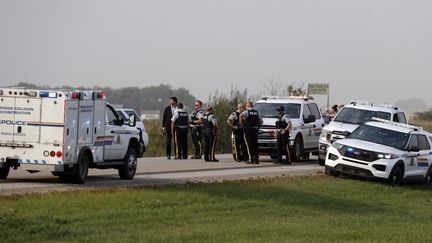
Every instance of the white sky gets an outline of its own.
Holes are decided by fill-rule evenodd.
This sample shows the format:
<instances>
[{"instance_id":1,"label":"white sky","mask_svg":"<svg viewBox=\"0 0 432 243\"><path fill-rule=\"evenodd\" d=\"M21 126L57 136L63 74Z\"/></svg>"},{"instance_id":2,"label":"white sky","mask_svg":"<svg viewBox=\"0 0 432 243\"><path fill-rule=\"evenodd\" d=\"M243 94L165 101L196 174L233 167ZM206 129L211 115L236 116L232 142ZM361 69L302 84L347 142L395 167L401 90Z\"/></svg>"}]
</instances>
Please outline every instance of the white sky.
<instances>
[{"instance_id":1,"label":"white sky","mask_svg":"<svg viewBox=\"0 0 432 243\"><path fill-rule=\"evenodd\" d=\"M276 79L285 84L305 82L331 82L331 103L344 103L353 99L367 100L377 102L389 102L418 97L432 105L432 1L428 0L214 0L68 0L0 0L0 82L2 86L25 82L48 85L92 86L97 84L117 88L127 86L143 87L162 83L189 89L193 95L205 100L214 89L226 91L233 85L242 88L247 86L251 94L262 92L263 83Z\"/></svg>"}]
</instances>

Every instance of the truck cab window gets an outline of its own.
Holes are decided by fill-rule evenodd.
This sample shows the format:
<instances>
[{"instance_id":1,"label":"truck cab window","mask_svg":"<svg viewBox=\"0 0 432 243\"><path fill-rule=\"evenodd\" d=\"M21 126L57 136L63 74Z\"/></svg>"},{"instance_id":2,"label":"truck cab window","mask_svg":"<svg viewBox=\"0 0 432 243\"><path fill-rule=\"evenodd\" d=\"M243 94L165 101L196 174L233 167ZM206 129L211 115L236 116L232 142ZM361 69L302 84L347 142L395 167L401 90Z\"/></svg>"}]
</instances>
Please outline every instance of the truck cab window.
<instances>
[{"instance_id":1,"label":"truck cab window","mask_svg":"<svg viewBox=\"0 0 432 243\"><path fill-rule=\"evenodd\" d=\"M106 108L106 124L112 125L116 125L117 116L115 114L112 110L107 107Z\"/></svg>"}]
</instances>

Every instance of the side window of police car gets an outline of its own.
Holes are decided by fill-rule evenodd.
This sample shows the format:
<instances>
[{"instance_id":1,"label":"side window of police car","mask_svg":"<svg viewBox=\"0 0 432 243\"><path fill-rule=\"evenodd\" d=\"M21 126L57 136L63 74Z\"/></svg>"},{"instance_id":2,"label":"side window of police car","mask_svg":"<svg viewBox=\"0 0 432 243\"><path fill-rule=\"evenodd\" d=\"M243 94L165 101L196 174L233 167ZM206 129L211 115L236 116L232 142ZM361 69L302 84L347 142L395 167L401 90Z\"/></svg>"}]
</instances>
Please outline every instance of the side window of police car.
<instances>
[{"instance_id":1,"label":"side window of police car","mask_svg":"<svg viewBox=\"0 0 432 243\"><path fill-rule=\"evenodd\" d=\"M106 119L106 124L112 125L116 125L117 116L114 113L110 108L106 107L106 112L107 116L106 114L107 121Z\"/></svg>"},{"instance_id":2,"label":"side window of police car","mask_svg":"<svg viewBox=\"0 0 432 243\"><path fill-rule=\"evenodd\" d=\"M405 115L403 112L399 112L398 114L397 112L398 118L400 123L405 123L406 125L407 121Z\"/></svg>"},{"instance_id":3,"label":"side window of police car","mask_svg":"<svg viewBox=\"0 0 432 243\"><path fill-rule=\"evenodd\" d=\"M320 111L319 110L316 104L314 103L310 103L312 104L308 104L309 109L313 116L315 116L315 118L316 120L321 119Z\"/></svg>"},{"instance_id":4,"label":"side window of police car","mask_svg":"<svg viewBox=\"0 0 432 243\"><path fill-rule=\"evenodd\" d=\"M418 142L417 135L411 135L408 146L408 150L417 149L419 145Z\"/></svg>"},{"instance_id":5,"label":"side window of police car","mask_svg":"<svg viewBox=\"0 0 432 243\"><path fill-rule=\"evenodd\" d=\"M430 145L425 135L417 135L418 139L418 142L419 150L428 150L430 149Z\"/></svg>"},{"instance_id":6,"label":"side window of police car","mask_svg":"<svg viewBox=\"0 0 432 243\"><path fill-rule=\"evenodd\" d=\"M306 105L303 105L303 119L305 122L305 124L308 118L311 114L310 110L308 106L309 105L304 104Z\"/></svg>"}]
</instances>

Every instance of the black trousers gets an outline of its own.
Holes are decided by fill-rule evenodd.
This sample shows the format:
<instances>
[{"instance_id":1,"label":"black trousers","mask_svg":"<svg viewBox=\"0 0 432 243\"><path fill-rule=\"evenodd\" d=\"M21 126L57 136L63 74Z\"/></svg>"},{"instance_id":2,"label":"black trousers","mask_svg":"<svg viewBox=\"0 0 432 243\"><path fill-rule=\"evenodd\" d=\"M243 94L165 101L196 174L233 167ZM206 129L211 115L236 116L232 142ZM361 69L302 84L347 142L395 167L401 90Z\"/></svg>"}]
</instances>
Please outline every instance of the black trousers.
<instances>
[{"instance_id":1,"label":"black trousers","mask_svg":"<svg viewBox=\"0 0 432 243\"><path fill-rule=\"evenodd\" d=\"M175 144L175 158L178 159L187 159L188 157L188 143L187 138L188 132L188 128L176 128L175 132L175 136L174 140Z\"/></svg>"},{"instance_id":2,"label":"black trousers","mask_svg":"<svg viewBox=\"0 0 432 243\"><path fill-rule=\"evenodd\" d=\"M165 127L165 131L166 147L166 155L168 159L171 155L171 148L172 144L171 146L172 137L173 133L172 135L171 127Z\"/></svg>"},{"instance_id":3,"label":"black trousers","mask_svg":"<svg viewBox=\"0 0 432 243\"><path fill-rule=\"evenodd\" d=\"M280 133L278 133L277 136L277 156L279 161L282 160L282 156L285 155L286 157L286 163L290 163L291 161L291 157L289 139L289 135L287 134L283 135Z\"/></svg>"},{"instance_id":4,"label":"black trousers","mask_svg":"<svg viewBox=\"0 0 432 243\"><path fill-rule=\"evenodd\" d=\"M233 152L234 158L237 162L238 161L248 160L249 157L245 140L244 132L244 128L240 128L238 129L233 130Z\"/></svg>"},{"instance_id":5,"label":"black trousers","mask_svg":"<svg viewBox=\"0 0 432 243\"><path fill-rule=\"evenodd\" d=\"M200 128L191 128L191 134L192 140L194 144L195 152L194 157L197 158L201 158L202 156L202 127L198 127Z\"/></svg>"},{"instance_id":6,"label":"black trousers","mask_svg":"<svg viewBox=\"0 0 432 243\"><path fill-rule=\"evenodd\" d=\"M216 142L217 138L216 134L214 134L213 130L209 129L203 129L204 149L204 160L207 161L211 161L216 160L215 156Z\"/></svg>"},{"instance_id":7,"label":"black trousers","mask_svg":"<svg viewBox=\"0 0 432 243\"><path fill-rule=\"evenodd\" d=\"M259 161L258 146L258 128L245 128L245 134L244 132L245 137L246 145L248 153L248 161L257 163Z\"/></svg>"}]
</instances>

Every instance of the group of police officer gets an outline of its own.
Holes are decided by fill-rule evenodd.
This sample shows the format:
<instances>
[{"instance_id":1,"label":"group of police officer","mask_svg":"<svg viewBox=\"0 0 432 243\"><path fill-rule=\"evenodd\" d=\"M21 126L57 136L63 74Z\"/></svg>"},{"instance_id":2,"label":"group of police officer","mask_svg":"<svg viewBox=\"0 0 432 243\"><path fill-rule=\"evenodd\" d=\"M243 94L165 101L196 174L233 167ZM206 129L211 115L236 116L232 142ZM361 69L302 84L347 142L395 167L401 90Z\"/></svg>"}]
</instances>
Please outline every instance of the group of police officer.
<instances>
[{"instance_id":1,"label":"group of police officer","mask_svg":"<svg viewBox=\"0 0 432 243\"><path fill-rule=\"evenodd\" d=\"M166 138L166 151L167 159L171 159L171 141L174 140L175 154L175 159L188 159L188 147L187 136L190 128L193 144L194 142L195 152L191 159L201 159L204 146L204 160L207 162L220 162L215 157L216 143L217 139L218 121L213 113L213 106L207 103L205 113L202 107L202 103L199 99L194 102L194 111L189 114L183 110L184 107L182 103L177 103L177 97L170 97L170 105L166 107L163 116L163 131ZM259 164L258 143L258 136L259 128L263 122L261 114L253 108L253 102L246 102L246 105L239 103L236 111L229 116L227 122L232 129L233 137L233 153L235 161L251 164ZM291 121L288 115L284 113L284 106L278 106L276 110L278 119L276 122L275 136L277 140L277 163L291 163L289 140L289 132L292 126ZM282 159L285 154L286 160Z\"/></svg>"},{"instance_id":2,"label":"group of police officer","mask_svg":"<svg viewBox=\"0 0 432 243\"><path fill-rule=\"evenodd\" d=\"M261 114L253 108L253 102L247 102L245 107L244 103L239 103L236 111L229 116L227 122L232 129L233 139L233 151L234 159L238 162L242 162L255 164L259 164L258 143L258 136L259 128L263 122ZM288 115L285 114L283 105L276 108L278 119L275 124L276 128L275 132L275 136L277 140L277 163L291 163L289 140L289 131L291 128L291 121ZM282 161L282 155L286 155L286 160Z\"/></svg>"},{"instance_id":3,"label":"group of police officer","mask_svg":"<svg viewBox=\"0 0 432 243\"><path fill-rule=\"evenodd\" d=\"M170 97L170 105L165 108L162 121L163 131L166 138L166 153L167 159L171 159L171 141L174 140L175 154L175 159L188 159L188 143L187 136L190 128L192 140L195 148L195 153L190 159L201 159L204 151L204 160L207 162L220 162L216 159L215 155L217 136L218 122L213 113L213 106L207 103L205 113L202 107L202 103L199 99L194 102L194 111L190 114L189 114L183 110L184 107L182 103L177 103L177 97Z\"/></svg>"}]
</instances>

